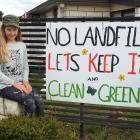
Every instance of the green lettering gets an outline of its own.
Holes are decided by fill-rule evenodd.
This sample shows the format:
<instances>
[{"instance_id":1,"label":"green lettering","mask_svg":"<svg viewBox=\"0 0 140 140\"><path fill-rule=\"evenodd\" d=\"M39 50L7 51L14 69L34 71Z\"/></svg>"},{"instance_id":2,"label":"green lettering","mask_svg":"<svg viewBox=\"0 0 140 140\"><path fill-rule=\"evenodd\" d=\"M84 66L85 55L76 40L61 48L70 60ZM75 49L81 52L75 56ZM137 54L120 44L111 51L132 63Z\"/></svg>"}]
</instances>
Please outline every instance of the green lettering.
<instances>
[{"instance_id":1,"label":"green lettering","mask_svg":"<svg viewBox=\"0 0 140 140\"><path fill-rule=\"evenodd\" d=\"M129 102L133 101L132 100L131 97L133 96L137 104L138 102L139 104L139 95L138 93L138 97L136 97L134 92L132 88L130 88L130 95Z\"/></svg>"},{"instance_id":2,"label":"green lettering","mask_svg":"<svg viewBox=\"0 0 140 140\"><path fill-rule=\"evenodd\" d=\"M99 99L104 102L109 102L110 101L108 96L106 96L107 98L107 100L101 98L101 94L105 94L100 92L103 91L101 90L105 87L109 88L109 85L105 84L104 84L99 88L98 93Z\"/></svg>"},{"instance_id":3,"label":"green lettering","mask_svg":"<svg viewBox=\"0 0 140 140\"><path fill-rule=\"evenodd\" d=\"M84 82L82 85L82 90L80 90L80 88L78 84L76 84L77 94L79 94L82 100L84 97Z\"/></svg>"},{"instance_id":4,"label":"green lettering","mask_svg":"<svg viewBox=\"0 0 140 140\"><path fill-rule=\"evenodd\" d=\"M62 93L60 89L61 89L61 86L59 82L59 96L62 97L69 97L67 94L67 85L69 85L69 83L64 83L64 92L62 96L61 93Z\"/></svg>"},{"instance_id":5,"label":"green lettering","mask_svg":"<svg viewBox=\"0 0 140 140\"><path fill-rule=\"evenodd\" d=\"M81 99L82 98L84 98L84 84L82 84L82 88L80 89L79 85L77 83L75 88L74 84L72 84L70 89L69 98L73 92L74 93L76 98L78 98L80 94Z\"/></svg>"},{"instance_id":6,"label":"green lettering","mask_svg":"<svg viewBox=\"0 0 140 140\"><path fill-rule=\"evenodd\" d=\"M128 87L124 87L123 89L122 98L122 102L127 102L129 101L125 101L126 91L127 88L130 88Z\"/></svg>"},{"instance_id":7,"label":"green lettering","mask_svg":"<svg viewBox=\"0 0 140 140\"><path fill-rule=\"evenodd\" d=\"M123 90L122 89L122 87L116 87L115 97L115 101L118 102L122 102L122 95L120 95L119 89ZM118 99L119 95L121 96L121 100Z\"/></svg>"},{"instance_id":8,"label":"green lettering","mask_svg":"<svg viewBox=\"0 0 140 140\"><path fill-rule=\"evenodd\" d=\"M58 93L52 93L51 91L51 87L53 87L52 83L53 84L58 84L58 81L56 80L54 80L50 82L48 86L48 92L50 95L51 96L58 96Z\"/></svg>"},{"instance_id":9,"label":"green lettering","mask_svg":"<svg viewBox=\"0 0 140 140\"><path fill-rule=\"evenodd\" d=\"M112 100L115 101L114 95L116 95L116 91L114 87L110 86L112 87L110 87L109 98L110 103Z\"/></svg>"}]
</instances>

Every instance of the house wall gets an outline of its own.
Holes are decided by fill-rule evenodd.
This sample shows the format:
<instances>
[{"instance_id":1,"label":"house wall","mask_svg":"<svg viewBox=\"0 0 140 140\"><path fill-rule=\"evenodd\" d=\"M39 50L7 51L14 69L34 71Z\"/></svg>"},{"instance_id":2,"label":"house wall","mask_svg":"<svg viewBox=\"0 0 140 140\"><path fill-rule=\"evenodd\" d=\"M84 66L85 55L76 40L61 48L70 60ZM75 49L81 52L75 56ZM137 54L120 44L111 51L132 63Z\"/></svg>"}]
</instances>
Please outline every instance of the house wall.
<instances>
[{"instance_id":1,"label":"house wall","mask_svg":"<svg viewBox=\"0 0 140 140\"><path fill-rule=\"evenodd\" d=\"M53 10L49 10L51 11L47 11L45 14L45 17L49 18L53 18L54 17L53 14Z\"/></svg>"},{"instance_id":2,"label":"house wall","mask_svg":"<svg viewBox=\"0 0 140 140\"><path fill-rule=\"evenodd\" d=\"M123 5L117 4L112 4L110 10L111 12L116 11L124 10L132 8L135 8L132 6Z\"/></svg>"},{"instance_id":3,"label":"house wall","mask_svg":"<svg viewBox=\"0 0 140 140\"><path fill-rule=\"evenodd\" d=\"M135 17L140 17L140 7L136 7L135 10Z\"/></svg>"},{"instance_id":4,"label":"house wall","mask_svg":"<svg viewBox=\"0 0 140 140\"><path fill-rule=\"evenodd\" d=\"M64 18L71 17L71 18L78 17L110 17L110 7L108 6L95 6L97 5L93 6L77 6L65 5L63 9L63 15L59 15L62 17L66 17Z\"/></svg>"},{"instance_id":5,"label":"house wall","mask_svg":"<svg viewBox=\"0 0 140 140\"><path fill-rule=\"evenodd\" d=\"M140 16L140 7L136 7L136 8L132 6L121 5L119 4L114 4L106 6L102 5L101 6L97 5L87 6L70 5L66 4L68 5L61 3L63 4L59 4L57 8L57 17L60 18L66 18L71 17L69 18L82 17L110 17L110 13L116 11L124 10L128 9L135 8L135 16ZM41 13L41 17L53 18L54 16L54 10L53 8L49 10L42 14Z\"/></svg>"}]
</instances>

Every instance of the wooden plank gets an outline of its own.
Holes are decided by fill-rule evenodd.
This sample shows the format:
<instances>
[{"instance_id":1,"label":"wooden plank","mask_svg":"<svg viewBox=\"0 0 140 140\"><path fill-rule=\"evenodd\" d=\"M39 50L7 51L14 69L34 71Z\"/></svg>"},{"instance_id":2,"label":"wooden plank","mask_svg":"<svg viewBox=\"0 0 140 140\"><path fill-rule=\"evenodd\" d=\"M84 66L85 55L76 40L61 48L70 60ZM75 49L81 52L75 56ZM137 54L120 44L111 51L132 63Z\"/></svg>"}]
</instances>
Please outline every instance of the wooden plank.
<instances>
[{"instance_id":1,"label":"wooden plank","mask_svg":"<svg viewBox=\"0 0 140 140\"><path fill-rule=\"evenodd\" d=\"M24 43L46 43L46 40L23 40Z\"/></svg>"},{"instance_id":2,"label":"wooden plank","mask_svg":"<svg viewBox=\"0 0 140 140\"><path fill-rule=\"evenodd\" d=\"M23 34L22 37L35 37L33 38L40 37L46 37L46 34Z\"/></svg>"},{"instance_id":3,"label":"wooden plank","mask_svg":"<svg viewBox=\"0 0 140 140\"><path fill-rule=\"evenodd\" d=\"M37 45L35 46L31 45L27 45L26 47L32 49L45 49L47 47L43 45L44 46Z\"/></svg>"},{"instance_id":4,"label":"wooden plank","mask_svg":"<svg viewBox=\"0 0 140 140\"><path fill-rule=\"evenodd\" d=\"M21 32L46 32L46 29L21 29Z\"/></svg>"}]
</instances>

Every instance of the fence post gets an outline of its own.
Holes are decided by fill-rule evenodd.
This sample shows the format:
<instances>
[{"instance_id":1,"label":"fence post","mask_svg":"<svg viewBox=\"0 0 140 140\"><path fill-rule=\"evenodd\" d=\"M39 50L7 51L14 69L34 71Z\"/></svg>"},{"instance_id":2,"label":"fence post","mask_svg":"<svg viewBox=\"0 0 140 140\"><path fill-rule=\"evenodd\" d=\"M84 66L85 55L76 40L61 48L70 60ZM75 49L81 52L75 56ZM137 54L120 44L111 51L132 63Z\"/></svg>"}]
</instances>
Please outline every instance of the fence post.
<instances>
[{"instance_id":1,"label":"fence post","mask_svg":"<svg viewBox=\"0 0 140 140\"><path fill-rule=\"evenodd\" d=\"M83 109L84 103L80 103L80 140L83 140L84 138L84 121L83 116L84 118L84 113Z\"/></svg>"}]
</instances>

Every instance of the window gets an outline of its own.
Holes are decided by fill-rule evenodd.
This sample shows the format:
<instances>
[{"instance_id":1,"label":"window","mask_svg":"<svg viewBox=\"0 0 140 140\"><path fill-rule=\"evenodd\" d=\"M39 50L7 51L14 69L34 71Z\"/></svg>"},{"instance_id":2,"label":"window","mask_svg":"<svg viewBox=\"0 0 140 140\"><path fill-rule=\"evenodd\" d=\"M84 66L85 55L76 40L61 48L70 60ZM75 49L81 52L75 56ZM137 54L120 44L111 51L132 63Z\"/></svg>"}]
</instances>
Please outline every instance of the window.
<instances>
[{"instance_id":1,"label":"window","mask_svg":"<svg viewBox=\"0 0 140 140\"><path fill-rule=\"evenodd\" d=\"M40 18L40 14L31 14L31 17L34 18Z\"/></svg>"},{"instance_id":2,"label":"window","mask_svg":"<svg viewBox=\"0 0 140 140\"><path fill-rule=\"evenodd\" d=\"M57 7L53 9L53 17L56 18L57 18L58 15L57 10L58 12L58 8Z\"/></svg>"},{"instance_id":3,"label":"window","mask_svg":"<svg viewBox=\"0 0 140 140\"><path fill-rule=\"evenodd\" d=\"M133 8L131 9L129 9L117 11L111 12L111 17L134 17L135 15L135 9Z\"/></svg>"}]
</instances>

